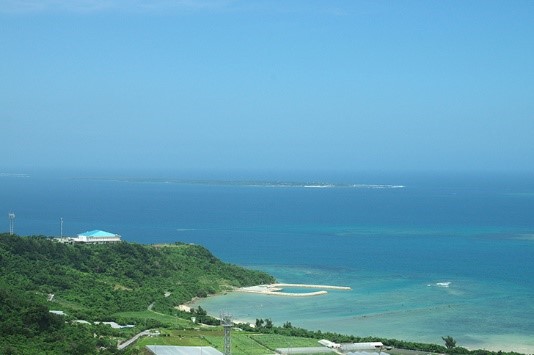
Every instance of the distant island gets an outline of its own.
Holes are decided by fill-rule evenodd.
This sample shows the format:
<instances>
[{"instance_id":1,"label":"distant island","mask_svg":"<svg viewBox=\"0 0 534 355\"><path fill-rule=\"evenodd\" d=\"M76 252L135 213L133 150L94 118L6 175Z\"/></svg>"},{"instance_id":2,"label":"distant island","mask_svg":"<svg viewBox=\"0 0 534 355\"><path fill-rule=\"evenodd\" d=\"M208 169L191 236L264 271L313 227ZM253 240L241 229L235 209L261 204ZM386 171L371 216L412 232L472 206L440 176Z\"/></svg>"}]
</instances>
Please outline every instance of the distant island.
<instances>
[{"instance_id":1,"label":"distant island","mask_svg":"<svg viewBox=\"0 0 534 355\"><path fill-rule=\"evenodd\" d=\"M259 187L270 188L340 188L363 189L401 189L406 187L403 185L382 184L348 183L337 183L310 181L308 182L269 180L226 180L176 179L148 178L134 178L130 177L126 178L121 177L111 178L107 177L103 178L96 178L85 177L76 179L84 180L95 180L112 181L134 183L156 183L175 184L198 185L229 186Z\"/></svg>"}]
</instances>

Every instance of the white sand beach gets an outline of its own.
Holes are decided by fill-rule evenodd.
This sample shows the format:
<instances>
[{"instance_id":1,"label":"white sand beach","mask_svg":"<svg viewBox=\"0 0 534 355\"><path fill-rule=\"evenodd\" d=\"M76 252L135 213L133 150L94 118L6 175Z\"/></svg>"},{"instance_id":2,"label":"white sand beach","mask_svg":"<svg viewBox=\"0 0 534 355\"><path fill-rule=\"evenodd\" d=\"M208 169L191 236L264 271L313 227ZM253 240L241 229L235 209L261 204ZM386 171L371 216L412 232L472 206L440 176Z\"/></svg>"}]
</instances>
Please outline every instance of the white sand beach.
<instances>
[{"instance_id":1,"label":"white sand beach","mask_svg":"<svg viewBox=\"0 0 534 355\"><path fill-rule=\"evenodd\" d=\"M237 292L252 293L271 295L281 296L298 297L303 297L316 296L323 295L329 293L324 289L337 290L351 290L351 287L341 286L325 285L303 284L299 284L277 283L278 284L260 285L240 288L236 289ZM285 288L303 288L318 289L318 291L306 292L281 292Z\"/></svg>"}]
</instances>

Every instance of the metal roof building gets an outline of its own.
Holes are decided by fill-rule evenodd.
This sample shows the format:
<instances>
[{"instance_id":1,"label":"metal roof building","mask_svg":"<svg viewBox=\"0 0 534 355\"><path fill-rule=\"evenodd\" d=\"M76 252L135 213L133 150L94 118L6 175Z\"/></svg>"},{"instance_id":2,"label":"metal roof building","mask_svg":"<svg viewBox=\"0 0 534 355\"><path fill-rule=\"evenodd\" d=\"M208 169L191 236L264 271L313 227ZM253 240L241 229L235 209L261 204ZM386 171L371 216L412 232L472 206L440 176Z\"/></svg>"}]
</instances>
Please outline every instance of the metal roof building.
<instances>
[{"instance_id":1,"label":"metal roof building","mask_svg":"<svg viewBox=\"0 0 534 355\"><path fill-rule=\"evenodd\" d=\"M386 348L383 344L382 342L361 342L359 343L342 344L341 346L341 350L346 351L355 351L376 350L381 350Z\"/></svg>"},{"instance_id":2,"label":"metal roof building","mask_svg":"<svg viewBox=\"0 0 534 355\"><path fill-rule=\"evenodd\" d=\"M217 350L212 347L188 346L176 346L154 345L147 345L146 348L150 354L157 355L223 355L223 353Z\"/></svg>"},{"instance_id":3,"label":"metal roof building","mask_svg":"<svg viewBox=\"0 0 534 355\"><path fill-rule=\"evenodd\" d=\"M82 233L78 234L76 238L71 238L73 242L92 243L112 243L121 241L121 236L117 234L107 232L100 230L93 230Z\"/></svg>"},{"instance_id":4,"label":"metal roof building","mask_svg":"<svg viewBox=\"0 0 534 355\"><path fill-rule=\"evenodd\" d=\"M277 347L276 352L283 355L298 354L303 354L307 355L314 354L318 354L335 353L335 350L330 348L324 347L304 347L296 348L298 347L294 347L292 348L278 348Z\"/></svg>"}]
</instances>

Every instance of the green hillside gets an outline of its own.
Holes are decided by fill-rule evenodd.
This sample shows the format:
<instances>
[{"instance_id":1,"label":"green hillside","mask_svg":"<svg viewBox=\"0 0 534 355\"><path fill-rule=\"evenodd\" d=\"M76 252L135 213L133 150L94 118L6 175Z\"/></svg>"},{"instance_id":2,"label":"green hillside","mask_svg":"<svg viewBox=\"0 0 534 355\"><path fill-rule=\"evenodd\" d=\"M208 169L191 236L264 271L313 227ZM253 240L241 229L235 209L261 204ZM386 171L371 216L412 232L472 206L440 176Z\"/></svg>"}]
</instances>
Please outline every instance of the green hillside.
<instances>
[{"instance_id":1,"label":"green hillside","mask_svg":"<svg viewBox=\"0 0 534 355\"><path fill-rule=\"evenodd\" d=\"M38 349L40 353L85 353L78 347L84 344L80 339L93 335L84 325L65 327L65 320L83 319L89 321L122 321L115 316L121 312L146 311L149 306L154 311L167 314L176 313L175 307L196 297L202 297L235 287L274 282L273 278L265 273L225 263L216 258L206 249L197 245L181 244L153 246L124 243L95 245L63 244L44 237L23 237L0 234L0 353L32 353ZM60 316L47 312L51 310L62 310L67 316ZM94 340L87 343L88 350L95 344ZM78 340L70 342L72 347L67 347L70 337Z\"/></svg>"}]
</instances>

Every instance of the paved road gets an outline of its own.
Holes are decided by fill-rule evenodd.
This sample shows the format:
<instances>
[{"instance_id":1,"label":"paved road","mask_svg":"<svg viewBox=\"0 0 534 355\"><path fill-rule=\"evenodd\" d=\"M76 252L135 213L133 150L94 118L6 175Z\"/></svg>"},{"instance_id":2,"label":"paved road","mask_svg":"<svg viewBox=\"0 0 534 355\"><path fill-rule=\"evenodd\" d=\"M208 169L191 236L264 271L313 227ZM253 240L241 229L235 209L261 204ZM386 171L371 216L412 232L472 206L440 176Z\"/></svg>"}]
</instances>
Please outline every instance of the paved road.
<instances>
[{"instance_id":1,"label":"paved road","mask_svg":"<svg viewBox=\"0 0 534 355\"><path fill-rule=\"evenodd\" d=\"M135 335L135 336L128 340L118 345L118 350L121 350L125 348L133 343L139 338L142 336L148 336L157 333L152 333L152 330L145 330Z\"/></svg>"}]
</instances>

